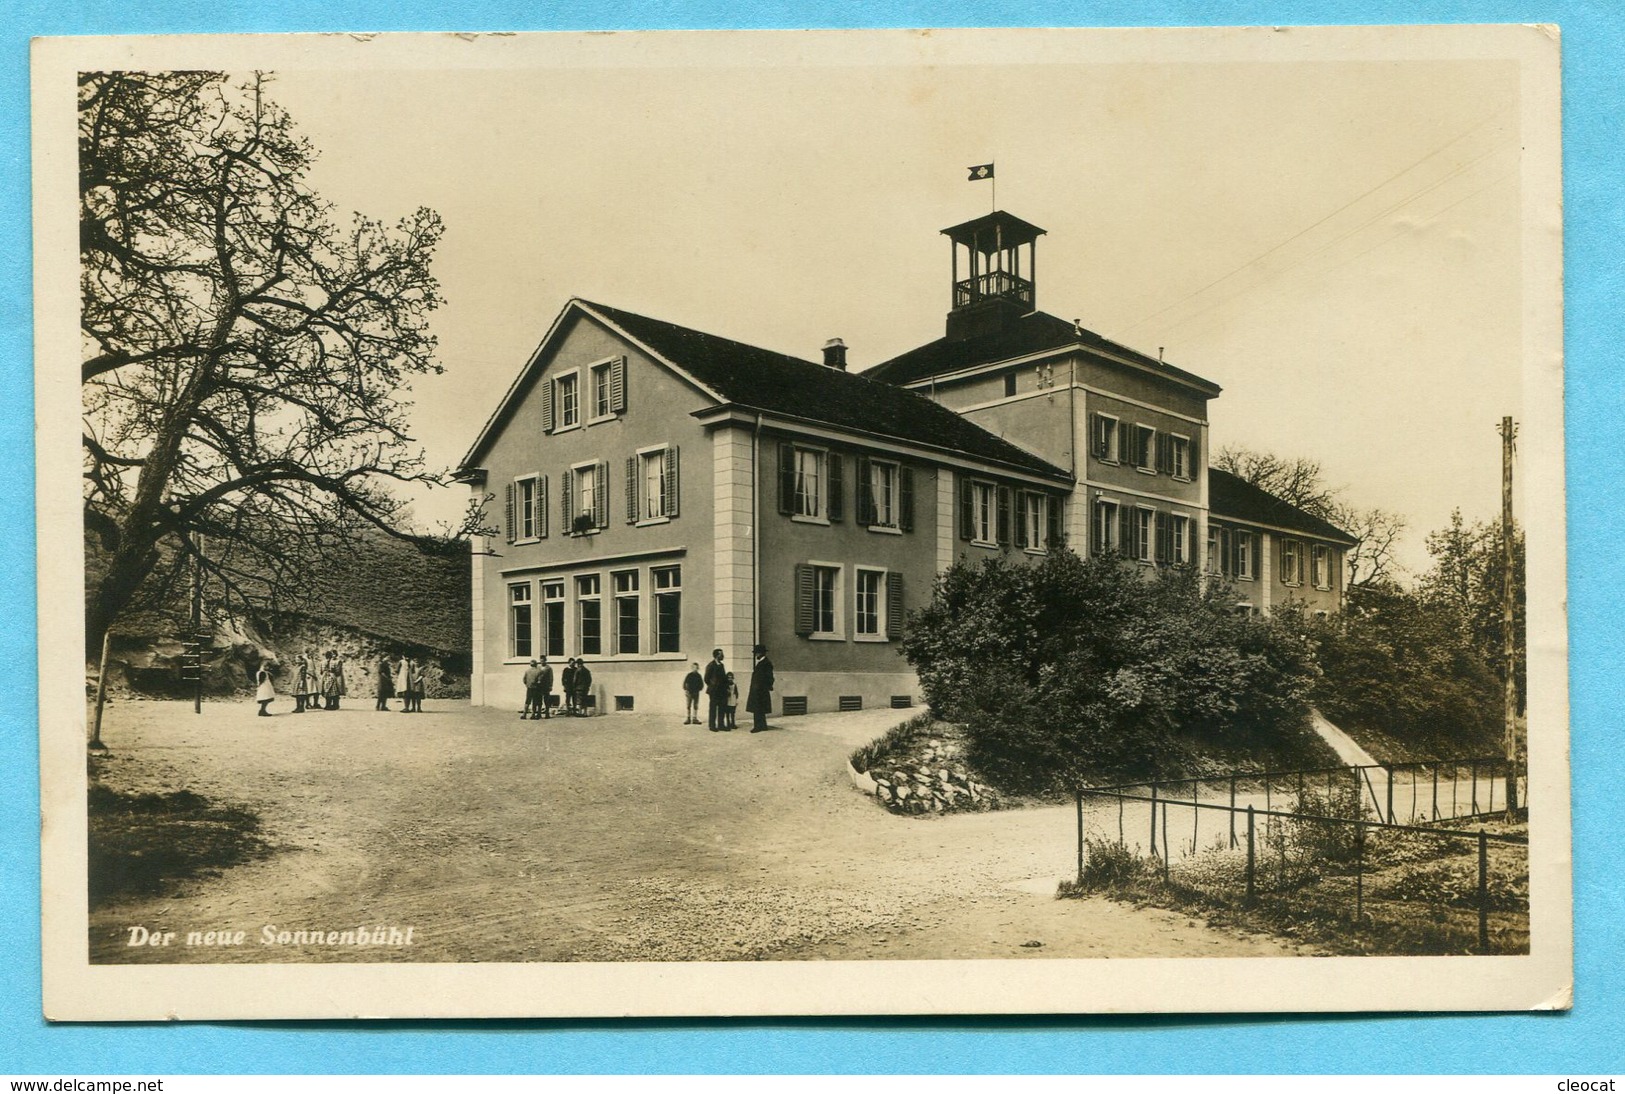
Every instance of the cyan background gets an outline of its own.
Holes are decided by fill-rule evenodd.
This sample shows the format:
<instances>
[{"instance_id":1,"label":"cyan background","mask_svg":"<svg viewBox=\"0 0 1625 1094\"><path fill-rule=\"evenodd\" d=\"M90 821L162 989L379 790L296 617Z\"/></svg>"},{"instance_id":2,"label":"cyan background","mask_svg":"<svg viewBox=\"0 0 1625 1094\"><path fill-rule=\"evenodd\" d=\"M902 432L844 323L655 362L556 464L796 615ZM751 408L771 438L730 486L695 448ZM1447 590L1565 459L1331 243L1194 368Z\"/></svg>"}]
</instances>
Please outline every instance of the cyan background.
<instances>
[{"instance_id":1,"label":"cyan background","mask_svg":"<svg viewBox=\"0 0 1625 1094\"><path fill-rule=\"evenodd\" d=\"M546 7L509 0L462 0L452 8L425 0L253 0L12 0L0 27L0 366L11 394L0 402L0 620L0 770L6 773L0 804L0 1073L387 1072L1412 1072L1578 1073L1625 1070L1625 982L1618 964L1625 899L1619 720L1622 594L1616 506L1625 498L1618 348L1625 338L1620 265L1625 26L1617 1L1528 3L1377 0L1159 3L1038 0L834 3L782 0L743 7L720 0L567 0ZM405 30L1412 23L1551 21L1563 29L1568 491L1571 651L1577 1003L1569 1015L1252 1018L1108 1018L433 1023L374 1023L49 1026L40 1018L38 820L31 348L28 39L33 35Z\"/></svg>"}]
</instances>

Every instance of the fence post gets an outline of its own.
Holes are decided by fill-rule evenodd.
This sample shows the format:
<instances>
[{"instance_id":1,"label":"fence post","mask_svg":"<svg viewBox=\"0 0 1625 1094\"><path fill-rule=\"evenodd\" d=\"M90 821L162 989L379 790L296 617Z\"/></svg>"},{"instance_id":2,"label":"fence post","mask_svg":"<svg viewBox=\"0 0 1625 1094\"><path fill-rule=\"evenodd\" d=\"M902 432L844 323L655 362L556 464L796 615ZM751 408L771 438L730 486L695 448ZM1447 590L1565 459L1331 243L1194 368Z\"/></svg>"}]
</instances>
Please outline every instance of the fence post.
<instances>
[{"instance_id":1,"label":"fence post","mask_svg":"<svg viewBox=\"0 0 1625 1094\"><path fill-rule=\"evenodd\" d=\"M1171 856L1171 849L1168 838L1167 825L1167 803L1165 799L1162 808L1163 862L1165 883L1169 878L1169 871ZM1155 816L1152 822L1155 823Z\"/></svg>"},{"instance_id":2,"label":"fence post","mask_svg":"<svg viewBox=\"0 0 1625 1094\"><path fill-rule=\"evenodd\" d=\"M1229 826L1230 848L1234 849L1237 845L1236 828L1236 813L1237 781L1235 776L1231 776L1229 784L1230 803L1229 818Z\"/></svg>"},{"instance_id":3,"label":"fence post","mask_svg":"<svg viewBox=\"0 0 1625 1094\"><path fill-rule=\"evenodd\" d=\"M1084 879L1085 857L1083 809L1083 790L1079 788L1075 790L1077 815L1077 883L1081 886Z\"/></svg>"},{"instance_id":4,"label":"fence post","mask_svg":"<svg viewBox=\"0 0 1625 1094\"><path fill-rule=\"evenodd\" d=\"M1255 876L1255 831L1254 808L1250 804L1247 809L1247 855L1245 904L1249 907L1253 905L1256 899Z\"/></svg>"},{"instance_id":5,"label":"fence post","mask_svg":"<svg viewBox=\"0 0 1625 1094\"><path fill-rule=\"evenodd\" d=\"M1356 819L1355 844L1356 853L1355 874L1356 901L1355 916L1355 926L1357 930L1363 918L1363 869L1364 835L1365 827L1363 821Z\"/></svg>"},{"instance_id":6,"label":"fence post","mask_svg":"<svg viewBox=\"0 0 1625 1094\"><path fill-rule=\"evenodd\" d=\"M1471 764L1471 777L1472 781L1471 792L1471 815L1476 816L1479 814L1477 794L1477 786L1478 764L1476 760Z\"/></svg>"},{"instance_id":7,"label":"fence post","mask_svg":"<svg viewBox=\"0 0 1625 1094\"><path fill-rule=\"evenodd\" d=\"M1478 915L1478 939L1480 953L1488 951L1488 926L1487 917L1488 905L1487 882L1487 839L1484 828L1480 828L1478 835L1478 886L1477 893Z\"/></svg>"},{"instance_id":8,"label":"fence post","mask_svg":"<svg viewBox=\"0 0 1625 1094\"><path fill-rule=\"evenodd\" d=\"M1158 855L1157 844L1157 785L1152 782L1151 787L1150 814L1150 853L1154 856Z\"/></svg>"},{"instance_id":9,"label":"fence post","mask_svg":"<svg viewBox=\"0 0 1625 1094\"><path fill-rule=\"evenodd\" d=\"M1386 821L1390 824L1394 823L1393 795L1394 773L1392 767L1385 767L1386 779Z\"/></svg>"},{"instance_id":10,"label":"fence post","mask_svg":"<svg viewBox=\"0 0 1625 1094\"><path fill-rule=\"evenodd\" d=\"M1432 818L1435 822L1439 819L1438 796L1438 765L1431 765L1432 773Z\"/></svg>"}]
</instances>

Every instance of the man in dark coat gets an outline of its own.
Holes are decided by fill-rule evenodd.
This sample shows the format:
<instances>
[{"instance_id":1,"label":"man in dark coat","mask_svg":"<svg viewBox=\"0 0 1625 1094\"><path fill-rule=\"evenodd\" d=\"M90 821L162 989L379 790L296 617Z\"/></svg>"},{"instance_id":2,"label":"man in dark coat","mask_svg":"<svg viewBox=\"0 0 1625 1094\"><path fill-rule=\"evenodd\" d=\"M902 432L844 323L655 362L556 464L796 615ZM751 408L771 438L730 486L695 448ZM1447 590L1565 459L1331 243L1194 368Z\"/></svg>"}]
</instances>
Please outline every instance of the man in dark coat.
<instances>
[{"instance_id":1,"label":"man in dark coat","mask_svg":"<svg viewBox=\"0 0 1625 1094\"><path fill-rule=\"evenodd\" d=\"M772 693L775 681L773 664L768 657L765 645L757 644L753 649L753 664L746 707L754 717L752 733L760 732L769 728L766 720L772 706Z\"/></svg>"},{"instance_id":2,"label":"man in dark coat","mask_svg":"<svg viewBox=\"0 0 1625 1094\"><path fill-rule=\"evenodd\" d=\"M379 711L388 710L388 701L396 695L393 683L393 668L386 654L381 654L376 667L377 681L377 695L375 709Z\"/></svg>"},{"instance_id":3,"label":"man in dark coat","mask_svg":"<svg viewBox=\"0 0 1625 1094\"><path fill-rule=\"evenodd\" d=\"M553 699L554 676L552 667L548 664L545 653L540 660L540 667L537 685L539 689L539 700L542 718L550 718Z\"/></svg>"},{"instance_id":4,"label":"man in dark coat","mask_svg":"<svg viewBox=\"0 0 1625 1094\"><path fill-rule=\"evenodd\" d=\"M708 700L708 728L712 731L726 731L723 713L726 706L728 685L723 649L718 648L713 650L713 657L704 670L703 680Z\"/></svg>"},{"instance_id":5,"label":"man in dark coat","mask_svg":"<svg viewBox=\"0 0 1625 1094\"><path fill-rule=\"evenodd\" d=\"M566 713L575 713L576 695L575 683L577 671L575 658L569 658L561 675L561 685L563 692Z\"/></svg>"}]
</instances>

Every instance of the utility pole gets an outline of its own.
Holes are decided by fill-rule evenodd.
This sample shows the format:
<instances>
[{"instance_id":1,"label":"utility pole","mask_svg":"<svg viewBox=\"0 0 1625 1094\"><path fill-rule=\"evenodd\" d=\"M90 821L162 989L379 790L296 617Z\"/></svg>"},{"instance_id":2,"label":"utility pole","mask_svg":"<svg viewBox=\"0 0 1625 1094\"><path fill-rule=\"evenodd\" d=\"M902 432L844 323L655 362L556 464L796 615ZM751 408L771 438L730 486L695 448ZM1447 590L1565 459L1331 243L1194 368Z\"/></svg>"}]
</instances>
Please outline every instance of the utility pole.
<instances>
[{"instance_id":1,"label":"utility pole","mask_svg":"<svg viewBox=\"0 0 1625 1094\"><path fill-rule=\"evenodd\" d=\"M1505 749L1507 758L1506 791L1506 815L1509 822L1513 822L1518 808L1517 705L1514 582L1513 465L1517 426L1511 416L1503 416L1499 427L1502 443L1503 472L1502 479L1502 632L1505 673L1504 692Z\"/></svg>"}]
</instances>

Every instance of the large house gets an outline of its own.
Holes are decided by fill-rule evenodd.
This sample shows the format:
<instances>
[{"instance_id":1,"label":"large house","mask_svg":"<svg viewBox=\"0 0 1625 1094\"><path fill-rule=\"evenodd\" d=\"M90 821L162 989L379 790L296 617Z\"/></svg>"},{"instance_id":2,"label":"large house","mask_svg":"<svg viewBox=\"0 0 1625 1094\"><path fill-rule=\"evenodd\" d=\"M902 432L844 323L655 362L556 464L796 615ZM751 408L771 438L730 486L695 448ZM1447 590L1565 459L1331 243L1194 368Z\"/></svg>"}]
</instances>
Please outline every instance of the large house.
<instances>
[{"instance_id":1,"label":"large house","mask_svg":"<svg viewBox=\"0 0 1625 1094\"><path fill-rule=\"evenodd\" d=\"M501 534L475 542L472 700L479 705L519 704L523 669L532 658L582 657L594 670L595 703L603 710L679 710L681 676L718 647L746 679L753 644L767 644L777 667L776 709L786 714L915 702L919 683L897 649L905 612L929 599L936 575L960 557L1037 557L1064 543L1081 553L1115 552L1148 566L1194 564L1233 579L1242 611L1263 611L1292 600L1326 613L1341 602L1347 533L1208 465L1208 406L1219 386L1035 309L1034 254L1041 229L997 211L951 229L954 298L945 336L860 374L846 372L845 346L832 339L817 364L578 298L567 304L493 413L458 470L477 496L496 498Z\"/></svg>"}]
</instances>

